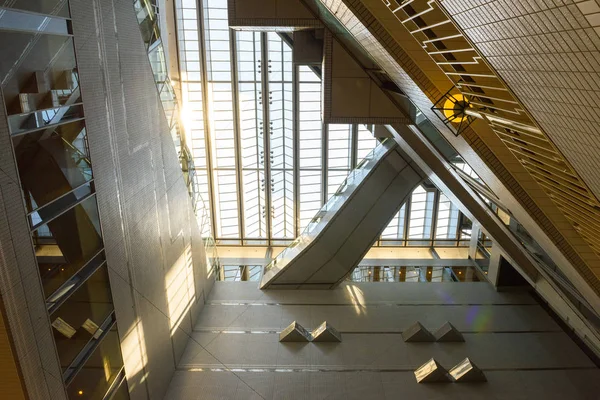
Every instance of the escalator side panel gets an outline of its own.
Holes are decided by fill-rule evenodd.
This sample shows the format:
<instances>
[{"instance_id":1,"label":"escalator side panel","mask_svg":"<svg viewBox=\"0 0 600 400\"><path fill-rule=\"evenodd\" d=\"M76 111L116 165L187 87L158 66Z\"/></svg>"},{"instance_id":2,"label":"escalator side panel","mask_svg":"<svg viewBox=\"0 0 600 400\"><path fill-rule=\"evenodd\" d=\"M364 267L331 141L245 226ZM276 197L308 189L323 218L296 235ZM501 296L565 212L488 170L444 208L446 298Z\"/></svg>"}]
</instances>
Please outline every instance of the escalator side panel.
<instances>
[{"instance_id":1,"label":"escalator side panel","mask_svg":"<svg viewBox=\"0 0 600 400\"><path fill-rule=\"evenodd\" d=\"M333 258L308 280L307 283L328 283L335 281L334 287L341 282L360 262L389 222L398 211L399 205L403 204L422 181L421 176L408 165L394 180L365 217L339 249Z\"/></svg>"},{"instance_id":2,"label":"escalator side panel","mask_svg":"<svg viewBox=\"0 0 600 400\"><path fill-rule=\"evenodd\" d=\"M338 284L360 261L390 220L413 190L423 179L423 175L397 147L382 155L366 178L358 185L340 208L328 212L335 214L326 216L328 221L316 235L315 239L304 245L301 237L299 246L305 246L297 255L282 266L268 271L263 278L261 288L293 289L300 288L315 288L328 289Z\"/></svg>"}]
</instances>

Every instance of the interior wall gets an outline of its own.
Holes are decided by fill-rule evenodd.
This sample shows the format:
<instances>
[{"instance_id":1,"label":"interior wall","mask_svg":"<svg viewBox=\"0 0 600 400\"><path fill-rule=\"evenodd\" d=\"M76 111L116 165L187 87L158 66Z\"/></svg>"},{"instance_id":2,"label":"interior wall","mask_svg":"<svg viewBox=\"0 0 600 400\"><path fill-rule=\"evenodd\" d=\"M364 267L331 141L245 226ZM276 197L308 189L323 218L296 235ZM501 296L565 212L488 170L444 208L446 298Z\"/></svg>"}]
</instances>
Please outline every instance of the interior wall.
<instances>
[{"instance_id":1,"label":"interior wall","mask_svg":"<svg viewBox=\"0 0 600 400\"><path fill-rule=\"evenodd\" d=\"M26 215L25 207L5 111L4 96L0 96L0 305L3 309L6 324L11 331L14 354L23 377L23 381L28 399L67 399L63 384L62 375L52 335L52 330L47 310ZM3 392L2 396L10 396L6 390L8 386L3 381L1 385ZM3 379L8 378L7 374L2 374Z\"/></svg>"},{"instance_id":2,"label":"interior wall","mask_svg":"<svg viewBox=\"0 0 600 400\"><path fill-rule=\"evenodd\" d=\"M309 11L297 0L245 0L241 1L235 0L228 0L229 12L231 22L230 26L243 25L248 21L262 25L264 21L266 26L274 20L284 20L302 25L307 26L314 26L315 19Z\"/></svg>"},{"instance_id":3,"label":"interior wall","mask_svg":"<svg viewBox=\"0 0 600 400\"><path fill-rule=\"evenodd\" d=\"M127 378L132 399L162 399L178 361L188 340L193 324L213 281L207 270L206 255L176 152L158 94L145 47L141 37L132 1L96 0L71 0L71 8L82 95L85 109L87 128L110 279Z\"/></svg>"},{"instance_id":4,"label":"interior wall","mask_svg":"<svg viewBox=\"0 0 600 400\"><path fill-rule=\"evenodd\" d=\"M340 123L388 124L393 122L404 123L409 122L400 110L391 101L377 84L350 55L338 41L328 31L325 36L326 41L324 58L324 116L325 122Z\"/></svg>"},{"instance_id":5,"label":"interior wall","mask_svg":"<svg viewBox=\"0 0 600 400\"><path fill-rule=\"evenodd\" d=\"M493 1L485 2L444 0L440 4L523 104L536 121L584 180L596 197L600 197L600 179L597 168L600 139L598 128L600 121L600 88L597 83L600 76L600 1L567 0L556 3L537 2L533 4L508 1ZM504 29L509 23L511 28Z\"/></svg>"},{"instance_id":6,"label":"interior wall","mask_svg":"<svg viewBox=\"0 0 600 400\"><path fill-rule=\"evenodd\" d=\"M24 400L26 395L23 383L21 379L20 372L17 366L11 343L10 333L3 316L0 312L0 384L2 384L4 395L16 400Z\"/></svg>"}]
</instances>

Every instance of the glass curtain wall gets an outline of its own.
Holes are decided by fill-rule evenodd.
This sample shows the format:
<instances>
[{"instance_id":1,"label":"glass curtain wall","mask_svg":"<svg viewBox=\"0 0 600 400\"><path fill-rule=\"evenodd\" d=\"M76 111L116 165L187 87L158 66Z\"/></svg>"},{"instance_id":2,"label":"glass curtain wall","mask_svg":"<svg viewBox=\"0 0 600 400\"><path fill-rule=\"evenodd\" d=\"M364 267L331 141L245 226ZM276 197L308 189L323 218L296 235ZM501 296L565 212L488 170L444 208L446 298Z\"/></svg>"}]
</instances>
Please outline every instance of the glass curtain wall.
<instances>
[{"instance_id":1,"label":"glass curtain wall","mask_svg":"<svg viewBox=\"0 0 600 400\"><path fill-rule=\"evenodd\" d=\"M212 164L212 198L214 206L215 228L215 238L237 238L241 236L238 192L237 155L236 137L238 133L234 127L236 105L234 101L233 55L232 38L233 32L229 30L227 15L227 1L203 0L204 40L206 63L206 87L208 100L205 104L208 129L208 156Z\"/></svg>"},{"instance_id":2,"label":"glass curtain wall","mask_svg":"<svg viewBox=\"0 0 600 400\"><path fill-rule=\"evenodd\" d=\"M271 224L270 237L274 240L274 244L295 238L294 197L294 126L293 83L292 48L275 32L266 33L268 49L267 58L268 66L269 134L270 181L271 185L270 204L267 211L271 213Z\"/></svg>"},{"instance_id":3,"label":"glass curtain wall","mask_svg":"<svg viewBox=\"0 0 600 400\"><path fill-rule=\"evenodd\" d=\"M239 119L242 183L238 189L243 199L243 224L244 230L242 238L244 244L267 244L267 239L288 241L294 238L294 161L292 87L292 50L275 32L264 33L239 31L235 33L236 45L239 109Z\"/></svg>"},{"instance_id":4,"label":"glass curtain wall","mask_svg":"<svg viewBox=\"0 0 600 400\"><path fill-rule=\"evenodd\" d=\"M203 96L200 72L199 31L197 24L197 10L195 1L179 0L176 15L177 33L182 39L178 46L181 71L176 76L185 83L176 97L176 89L169 75L166 55L159 27L161 18L158 14L159 8L154 0L134 0L133 3L139 26L146 49L163 109L179 159L184 178L196 217L204 239L205 250L209 256L208 271L218 268L218 258L211 232L211 220L210 203L205 201L208 197L207 168L204 153L204 120L202 110L202 100ZM194 135L200 138L193 141L190 137ZM199 168L195 167L195 159L200 163ZM181 108L184 102L188 108ZM182 125L185 121L187 126Z\"/></svg>"},{"instance_id":5,"label":"glass curtain wall","mask_svg":"<svg viewBox=\"0 0 600 400\"><path fill-rule=\"evenodd\" d=\"M203 205L201 199L197 199L195 187L194 168L193 158L188 146L181 123L181 112L178 100L168 72L166 56L159 27L159 17L156 13L158 8L154 0L134 0L133 4L144 43L145 43L148 56L161 102L179 158L193 206Z\"/></svg>"},{"instance_id":6,"label":"glass curtain wall","mask_svg":"<svg viewBox=\"0 0 600 400\"><path fill-rule=\"evenodd\" d=\"M201 3L191 0L175 0L183 112L186 136L192 148L197 191L210 209L210 230L221 244L289 244L313 217L336 186L356 164L356 158L366 154L378 143L366 128L355 125L340 125L331 129L345 131L347 144L341 149L332 148L331 155L324 152L324 128L321 116L321 77L307 66L293 66L291 41L274 32L235 32L229 29L227 18L227 2L223 0L205 0ZM325 169L328 164L327 157L331 157L332 173ZM342 164L335 162L344 157ZM345 149L346 156L339 154Z\"/></svg>"},{"instance_id":7,"label":"glass curtain wall","mask_svg":"<svg viewBox=\"0 0 600 400\"><path fill-rule=\"evenodd\" d=\"M211 214L215 219L211 225L218 243L236 245L287 245L300 234L349 173L378 143L371 132L373 127L355 124L324 124L322 118L322 83L319 69L293 63L293 33L282 35L272 32L233 31L228 26L226 0L204 0L199 10L196 1L176 0L182 88L186 129L192 145L199 194L212 205ZM419 187L385 229L375 245L434 245L459 245L458 210L441 193Z\"/></svg>"},{"instance_id":8,"label":"glass curtain wall","mask_svg":"<svg viewBox=\"0 0 600 400\"><path fill-rule=\"evenodd\" d=\"M263 100L262 47L261 33L255 32L243 32L236 32L238 75L239 117L242 182L241 189L243 197L243 227L246 238L261 239L267 238L267 215L265 171L265 134Z\"/></svg>"},{"instance_id":9,"label":"glass curtain wall","mask_svg":"<svg viewBox=\"0 0 600 400\"><path fill-rule=\"evenodd\" d=\"M328 154L327 161L327 199L329 199L337 190L340 185L348 175L352 168L352 156L351 152L352 146L352 125L344 124L331 124L328 126L327 149Z\"/></svg>"},{"instance_id":10,"label":"glass curtain wall","mask_svg":"<svg viewBox=\"0 0 600 400\"><path fill-rule=\"evenodd\" d=\"M200 225L203 229L203 237L210 237L212 232L212 213L210 212L211 202L206 151L206 139L204 111L204 97L202 81L200 29L198 24L199 8L196 0L176 0L176 17L179 59L179 65L180 89L182 106L181 117L183 123L187 143L189 143L195 171L195 188L198 194L198 201L202 201L202 207L195 207L203 213L197 217L201 220Z\"/></svg>"},{"instance_id":11,"label":"glass curtain wall","mask_svg":"<svg viewBox=\"0 0 600 400\"><path fill-rule=\"evenodd\" d=\"M299 173L298 224L296 228L297 234L303 231L323 205L323 131L321 95L321 78L307 66L299 66L297 87L299 100L297 117L298 121L298 133L299 153L298 165Z\"/></svg>"},{"instance_id":12,"label":"glass curtain wall","mask_svg":"<svg viewBox=\"0 0 600 400\"><path fill-rule=\"evenodd\" d=\"M442 247L468 246L469 242L471 221L459 211L457 207L442 193L437 189L421 185L415 189L407 201L384 229L376 245L381 246L409 246ZM464 231L461 231L461 222Z\"/></svg>"}]
</instances>

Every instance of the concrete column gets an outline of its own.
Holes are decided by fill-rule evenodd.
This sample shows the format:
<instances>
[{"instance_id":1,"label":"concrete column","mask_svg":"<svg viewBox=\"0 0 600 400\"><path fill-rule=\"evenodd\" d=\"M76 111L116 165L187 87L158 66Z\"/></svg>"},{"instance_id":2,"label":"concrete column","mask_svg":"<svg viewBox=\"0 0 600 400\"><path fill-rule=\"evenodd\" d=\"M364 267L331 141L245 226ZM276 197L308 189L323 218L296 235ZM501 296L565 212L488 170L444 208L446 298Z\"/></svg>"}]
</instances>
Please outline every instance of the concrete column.
<instances>
[{"instance_id":1,"label":"concrete column","mask_svg":"<svg viewBox=\"0 0 600 400\"><path fill-rule=\"evenodd\" d=\"M487 274L486 276L489 282L495 287L497 287L498 277L500 269L501 255L501 251L497 244L493 242L492 246Z\"/></svg>"},{"instance_id":2,"label":"concrete column","mask_svg":"<svg viewBox=\"0 0 600 400\"><path fill-rule=\"evenodd\" d=\"M478 240L481 230L480 224L475 221L472 222L472 227L471 238L469 244L469 256L472 260L476 260L477 252L477 246Z\"/></svg>"}]
</instances>

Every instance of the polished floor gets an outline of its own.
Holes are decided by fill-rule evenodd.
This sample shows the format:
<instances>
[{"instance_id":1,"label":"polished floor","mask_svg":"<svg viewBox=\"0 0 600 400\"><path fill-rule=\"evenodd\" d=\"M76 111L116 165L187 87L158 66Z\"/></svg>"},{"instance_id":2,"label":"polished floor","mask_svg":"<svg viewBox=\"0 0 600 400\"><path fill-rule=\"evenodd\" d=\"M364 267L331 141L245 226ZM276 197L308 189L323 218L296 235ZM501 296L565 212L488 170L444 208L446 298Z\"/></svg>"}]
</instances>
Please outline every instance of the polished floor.
<instances>
[{"instance_id":1,"label":"polished floor","mask_svg":"<svg viewBox=\"0 0 600 400\"><path fill-rule=\"evenodd\" d=\"M167 392L166 399L437 399L597 399L600 392L600 371L528 293L497 293L484 282L454 283L346 283L331 291L259 291L256 282L217 282L201 313ZM470 357L486 374L488 382L475 384L416 384L413 370L433 357L448 370L466 357ZM278 332L294 320L310 330L326 320L342 333L342 343L278 343ZM404 343L400 334L417 320L432 332L448 320L465 335L465 343Z\"/></svg>"}]
</instances>

